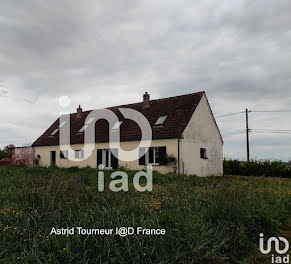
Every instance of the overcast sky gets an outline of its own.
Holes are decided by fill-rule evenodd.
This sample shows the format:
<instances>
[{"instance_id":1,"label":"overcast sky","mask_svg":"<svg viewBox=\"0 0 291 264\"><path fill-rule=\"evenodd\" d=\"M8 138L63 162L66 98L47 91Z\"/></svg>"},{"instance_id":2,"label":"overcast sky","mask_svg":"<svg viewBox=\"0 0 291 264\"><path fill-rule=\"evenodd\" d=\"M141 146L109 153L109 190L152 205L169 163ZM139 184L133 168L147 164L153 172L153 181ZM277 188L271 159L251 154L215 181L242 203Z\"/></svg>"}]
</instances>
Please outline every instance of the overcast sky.
<instances>
[{"instance_id":1,"label":"overcast sky","mask_svg":"<svg viewBox=\"0 0 291 264\"><path fill-rule=\"evenodd\" d=\"M148 91L153 99L195 92L205 89L213 111L216 116L246 110L291 110L291 0L211 1L176 0L160 1L130 1L72 1L54 0L20 1L2 0L0 6L0 148L10 143L19 146L33 142L58 116L60 111L74 112L79 104L85 110L141 101L143 92ZM272 158L288 160L291 156L291 133L274 133L253 130L250 135L251 158ZM224 153L226 157L246 158L245 134L231 134L245 129L245 114L239 114L217 119L224 141ZM250 116L250 129L291 130L291 113L278 113L252 112ZM58 100L62 96L68 96L72 102L66 107L61 107Z\"/></svg>"}]
</instances>

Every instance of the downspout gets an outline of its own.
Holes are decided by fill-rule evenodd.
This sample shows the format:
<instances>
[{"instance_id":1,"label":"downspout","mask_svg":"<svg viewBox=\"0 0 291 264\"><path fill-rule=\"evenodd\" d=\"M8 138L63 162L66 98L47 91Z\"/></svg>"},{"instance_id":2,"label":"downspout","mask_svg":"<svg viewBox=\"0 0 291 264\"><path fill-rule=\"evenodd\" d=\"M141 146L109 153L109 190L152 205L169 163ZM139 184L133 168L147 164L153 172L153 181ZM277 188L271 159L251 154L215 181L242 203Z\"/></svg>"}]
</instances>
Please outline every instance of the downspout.
<instances>
[{"instance_id":1,"label":"downspout","mask_svg":"<svg viewBox=\"0 0 291 264\"><path fill-rule=\"evenodd\" d=\"M178 138L178 174L180 174L180 138Z\"/></svg>"},{"instance_id":2,"label":"downspout","mask_svg":"<svg viewBox=\"0 0 291 264\"><path fill-rule=\"evenodd\" d=\"M178 139L178 173L181 174L181 170L182 168L182 173L184 173L183 168L183 157L181 149L182 143L183 136L180 136Z\"/></svg>"}]
</instances>

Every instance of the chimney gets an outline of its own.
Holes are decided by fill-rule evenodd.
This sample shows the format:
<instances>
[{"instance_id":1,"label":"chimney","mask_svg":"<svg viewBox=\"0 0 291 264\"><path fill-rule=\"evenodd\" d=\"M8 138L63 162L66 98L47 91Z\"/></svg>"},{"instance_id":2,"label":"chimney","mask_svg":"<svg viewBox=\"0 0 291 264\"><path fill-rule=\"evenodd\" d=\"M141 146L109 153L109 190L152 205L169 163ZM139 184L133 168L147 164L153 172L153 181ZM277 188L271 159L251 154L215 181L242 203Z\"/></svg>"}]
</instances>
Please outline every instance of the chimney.
<instances>
[{"instance_id":1,"label":"chimney","mask_svg":"<svg viewBox=\"0 0 291 264\"><path fill-rule=\"evenodd\" d=\"M150 96L146 91L145 94L143 96L143 108L149 108L150 104Z\"/></svg>"},{"instance_id":2,"label":"chimney","mask_svg":"<svg viewBox=\"0 0 291 264\"><path fill-rule=\"evenodd\" d=\"M77 118L81 118L82 114L82 109L79 104L79 107L77 109Z\"/></svg>"}]
</instances>

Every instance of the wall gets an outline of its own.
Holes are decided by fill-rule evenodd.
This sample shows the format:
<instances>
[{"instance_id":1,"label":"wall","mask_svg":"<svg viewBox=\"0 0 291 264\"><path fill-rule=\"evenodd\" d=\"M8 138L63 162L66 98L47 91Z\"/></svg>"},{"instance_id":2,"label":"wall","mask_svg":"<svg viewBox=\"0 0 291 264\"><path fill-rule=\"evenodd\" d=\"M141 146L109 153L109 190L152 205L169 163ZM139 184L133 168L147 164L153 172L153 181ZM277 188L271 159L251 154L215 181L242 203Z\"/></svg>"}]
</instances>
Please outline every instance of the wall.
<instances>
[{"instance_id":1,"label":"wall","mask_svg":"<svg viewBox=\"0 0 291 264\"><path fill-rule=\"evenodd\" d=\"M202 98L195 111L183 134L183 139L181 140L180 149L183 164L180 164L182 172L184 166L184 174L195 174L199 176L223 175L223 142L220 136L218 128L217 128L209 105L205 94ZM208 159L200 159L200 148L206 148Z\"/></svg>"},{"instance_id":2,"label":"wall","mask_svg":"<svg viewBox=\"0 0 291 264\"><path fill-rule=\"evenodd\" d=\"M109 143L96 143L95 146L95 150L90 157L86 160L78 162L73 162L67 159L60 159L60 150L59 146L49 146L35 147L35 156L39 155L41 156L39 164L41 166L50 166L50 151L56 151L56 166L63 167L70 167L74 166L83 167L89 166L93 168L97 168L97 149L104 149L109 148ZM153 140L151 146L167 146L167 155L173 154L177 159L178 152L177 139L163 139L161 140ZM119 161L119 166L123 166L133 170L141 170L145 168L145 166L139 165L137 160L130 162ZM139 141L129 141L125 142L121 142L121 147L125 150L131 150L135 148L139 143ZM153 169L162 173L168 173L173 171L171 166L153 166ZM83 145L77 144L71 145L72 149L77 150L81 149Z\"/></svg>"},{"instance_id":3,"label":"wall","mask_svg":"<svg viewBox=\"0 0 291 264\"><path fill-rule=\"evenodd\" d=\"M12 164L19 165L33 166L34 152L34 148L32 147L17 147L13 150L12 157Z\"/></svg>"}]
</instances>

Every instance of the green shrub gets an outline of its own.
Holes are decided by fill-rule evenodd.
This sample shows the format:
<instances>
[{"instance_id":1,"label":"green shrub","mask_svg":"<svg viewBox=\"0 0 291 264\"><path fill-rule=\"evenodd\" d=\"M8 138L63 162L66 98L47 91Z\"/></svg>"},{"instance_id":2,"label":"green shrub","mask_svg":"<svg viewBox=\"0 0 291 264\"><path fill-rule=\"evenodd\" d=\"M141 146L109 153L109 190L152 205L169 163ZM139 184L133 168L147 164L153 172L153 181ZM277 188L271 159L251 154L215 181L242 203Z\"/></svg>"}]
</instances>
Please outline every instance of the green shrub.
<instances>
[{"instance_id":1,"label":"green shrub","mask_svg":"<svg viewBox=\"0 0 291 264\"><path fill-rule=\"evenodd\" d=\"M291 178L291 168L285 163L281 161L280 161L273 160L275 161L268 160L259 160L243 161L228 159L224 159L224 174L229 175L236 175L255 176L278 177Z\"/></svg>"}]
</instances>

